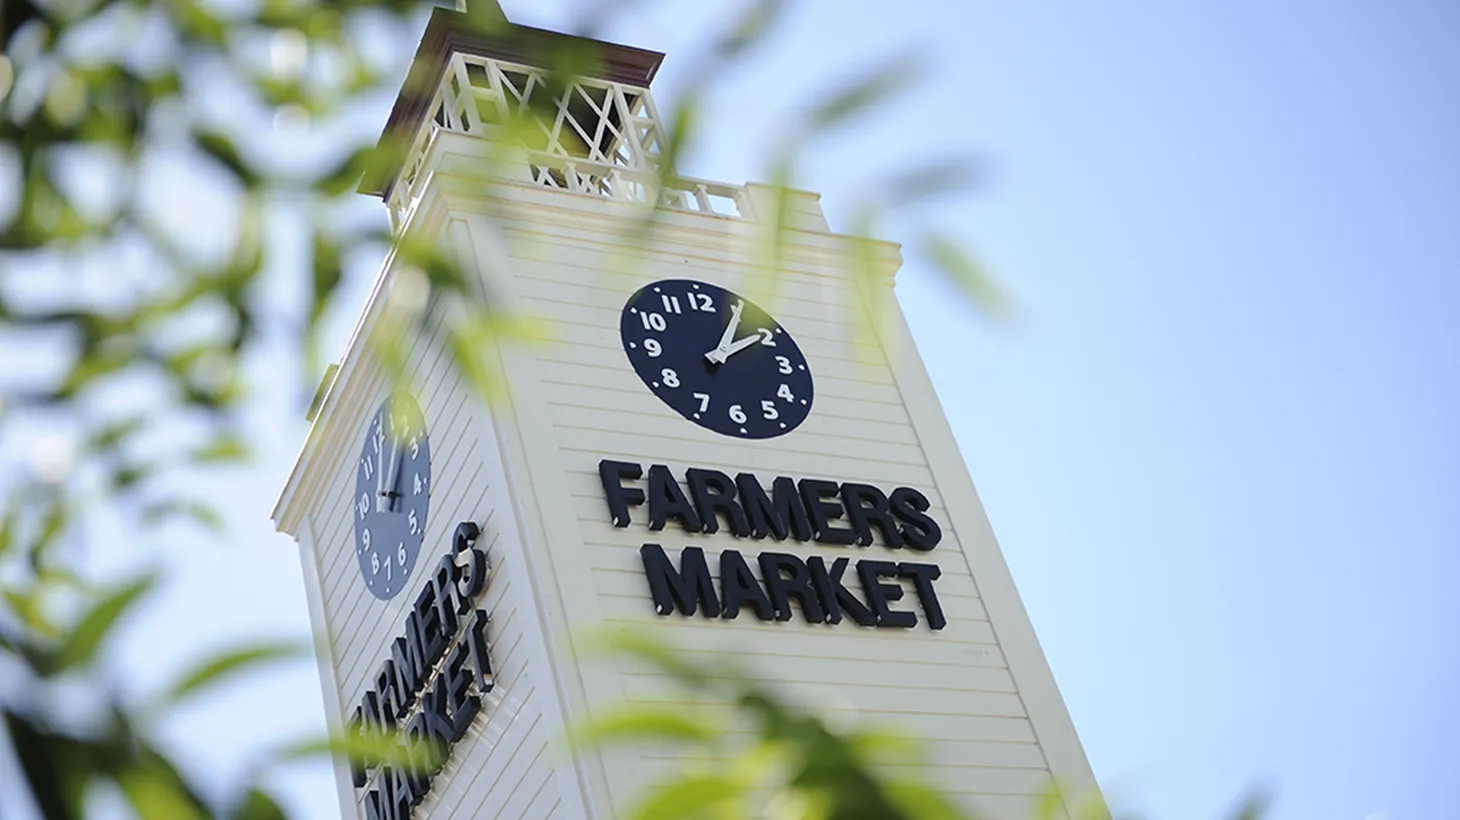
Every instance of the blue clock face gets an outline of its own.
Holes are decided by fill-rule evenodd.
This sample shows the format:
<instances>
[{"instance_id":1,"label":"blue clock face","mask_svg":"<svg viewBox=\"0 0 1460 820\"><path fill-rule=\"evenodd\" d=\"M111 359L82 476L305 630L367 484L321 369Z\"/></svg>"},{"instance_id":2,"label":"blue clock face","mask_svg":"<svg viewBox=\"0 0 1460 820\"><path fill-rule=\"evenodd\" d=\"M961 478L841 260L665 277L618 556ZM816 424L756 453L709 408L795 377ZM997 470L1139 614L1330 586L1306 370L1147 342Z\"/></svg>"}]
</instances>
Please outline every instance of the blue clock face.
<instances>
[{"instance_id":1,"label":"blue clock face","mask_svg":"<svg viewBox=\"0 0 1460 820\"><path fill-rule=\"evenodd\" d=\"M807 418L814 400L811 368L791 334L765 311L729 290L703 282L676 279L657 281L639 290L626 302L621 315L621 340L630 362L647 388L683 417L713 432L738 438L763 439L790 433Z\"/></svg>"},{"instance_id":2,"label":"blue clock face","mask_svg":"<svg viewBox=\"0 0 1460 820\"><path fill-rule=\"evenodd\" d=\"M390 599L407 586L422 545L428 509L430 482L430 450L424 418L415 401L406 393L397 393L386 400L369 423L356 470L356 490L350 507L355 526L357 559L367 588L379 599Z\"/></svg>"}]
</instances>

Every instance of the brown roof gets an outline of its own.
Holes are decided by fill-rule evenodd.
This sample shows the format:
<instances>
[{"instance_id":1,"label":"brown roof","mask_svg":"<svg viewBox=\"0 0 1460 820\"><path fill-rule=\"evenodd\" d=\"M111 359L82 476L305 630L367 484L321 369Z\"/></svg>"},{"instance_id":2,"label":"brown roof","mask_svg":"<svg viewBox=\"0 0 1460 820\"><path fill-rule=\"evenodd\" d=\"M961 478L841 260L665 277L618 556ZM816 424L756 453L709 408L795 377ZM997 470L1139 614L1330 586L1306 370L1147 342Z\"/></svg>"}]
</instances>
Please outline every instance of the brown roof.
<instances>
[{"instance_id":1,"label":"brown roof","mask_svg":"<svg viewBox=\"0 0 1460 820\"><path fill-rule=\"evenodd\" d=\"M488 7L471 15L438 7L434 9L406 78L379 141L395 140L397 145L410 141L420 127L443 77L451 55L459 52L544 68L552 64L554 55L573 49L579 59L585 54L595 59L575 62L581 75L647 88L664 57L662 53L510 23L498 8ZM394 157L389 164L369 169L359 188L359 192L387 198L405 157Z\"/></svg>"}]
</instances>

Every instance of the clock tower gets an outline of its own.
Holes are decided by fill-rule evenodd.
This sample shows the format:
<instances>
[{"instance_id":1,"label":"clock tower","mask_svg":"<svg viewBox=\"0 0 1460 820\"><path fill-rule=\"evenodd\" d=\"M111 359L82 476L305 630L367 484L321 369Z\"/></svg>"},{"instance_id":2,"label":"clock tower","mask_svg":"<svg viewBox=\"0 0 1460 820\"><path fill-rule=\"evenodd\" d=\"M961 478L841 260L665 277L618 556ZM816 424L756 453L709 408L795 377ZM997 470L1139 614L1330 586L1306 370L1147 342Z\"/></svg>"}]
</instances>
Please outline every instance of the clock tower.
<instances>
[{"instance_id":1,"label":"clock tower","mask_svg":"<svg viewBox=\"0 0 1460 820\"><path fill-rule=\"evenodd\" d=\"M567 728L621 701L674 697L673 682L628 662L585 652L585 629L658 630L692 660L726 652L794 699L857 719L890 725L922 741L931 757L926 776L982 817L1025 820L1056 777L1070 795L1098 795L1094 778L893 293L899 252L892 243L858 242L871 263L849 264L851 243L829 230L815 194L658 174L667 135L649 89L663 54L511 24L491 5L485 16L435 9L382 139L404 149L393 166L366 179L361 190L381 197L398 234L436 247L465 272L469 295L422 294L425 278L400 255L391 256L326 392L273 517L300 545L330 727L340 734L383 725L447 750L438 766L336 764L344 817L622 817L675 760L672 748L640 747L569 757L557 744ZM547 340L519 343L472 331L471 315L541 319ZM429 298L434 319L400 334L391 317ZM568 85L545 71L566 48L585 56ZM766 254L770 235L779 237L773 265Z\"/></svg>"}]
</instances>

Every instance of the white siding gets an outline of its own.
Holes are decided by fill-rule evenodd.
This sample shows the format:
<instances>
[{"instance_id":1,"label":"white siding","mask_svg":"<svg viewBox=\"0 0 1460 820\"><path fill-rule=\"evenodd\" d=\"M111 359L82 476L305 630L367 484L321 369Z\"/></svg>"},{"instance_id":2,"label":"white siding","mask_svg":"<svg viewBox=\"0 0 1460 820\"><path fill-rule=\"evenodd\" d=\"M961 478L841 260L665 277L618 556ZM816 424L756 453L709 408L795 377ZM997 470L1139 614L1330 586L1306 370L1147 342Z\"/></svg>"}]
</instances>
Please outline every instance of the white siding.
<instances>
[{"instance_id":1,"label":"white siding","mask_svg":"<svg viewBox=\"0 0 1460 820\"><path fill-rule=\"evenodd\" d=\"M742 225L711 217L670 218L651 246L631 260L604 209L573 194L507 190L512 210L480 205L491 216L473 221L471 251L494 292L509 297L524 314L549 318L552 340L515 357L509 370L515 415L522 420L524 449L537 480L516 489L533 496L540 514L569 520L541 522L564 629L609 625L661 628L694 657L732 649L754 676L773 682L791 697L900 729L927 742L933 763L926 774L988 817L1025 817L1051 778L1047 745L1078 747L1060 703L1032 717L985 603L967 539L987 539L980 509L950 512L945 497L978 506L970 484L947 493L949 478L933 467L891 359L922 372L915 351L885 351L856 287L823 236L793 233L788 266L769 296L749 272L754 246ZM718 436L683 419L644 388L619 345L619 314L629 295L648 282L669 278L694 278L743 292L770 311L794 337L813 368L816 395L811 415L796 431L774 439L750 442ZM737 539L727 532L690 536L673 525L651 534L641 507L626 530L611 527L597 470L601 458L667 465L680 477L689 466L755 473L765 482L778 475L870 483L888 490L907 484L925 492L946 535L930 554L889 551L879 543L865 548ZM733 621L655 615L637 549L645 541L660 543L674 557L684 545L702 546L714 572L720 550L741 549L747 557L771 549L797 554L930 561L944 572L936 585L949 624L942 631L863 628L852 624L763 623L746 614ZM674 750L628 748L597 762L601 796L619 813L630 808L660 771L680 757ZM580 668L587 707L624 698L659 701L685 697L670 680L641 669L596 663ZM874 287L879 299L893 300L890 279ZM1088 769L1060 773L1084 787ZM1014 647L1016 657L1043 656L1031 645ZM900 608L917 610L911 584ZM1038 677L1041 669L1025 663L1024 678ZM492 248L506 248L510 261L494 255ZM920 400L937 405L929 387Z\"/></svg>"},{"instance_id":2,"label":"white siding","mask_svg":"<svg viewBox=\"0 0 1460 820\"><path fill-rule=\"evenodd\" d=\"M319 425L340 428L333 448L319 454L314 468L325 478L307 517L315 534L324 623L329 638L342 719L347 719L380 669L418 591L423 576L447 550L457 523L471 519L481 526L493 575L477 606L490 614L489 638L496 679L476 721L456 747L414 816L421 817L548 817L561 802L562 794L553 779L555 760L544 753L561 720L541 688L546 673L540 660L541 629L524 574L521 546L493 421L482 403L452 365L439 339L426 332L415 337L408 355L410 381L426 419L431 447L432 490L423 548L406 589L390 601L380 601L364 586L354 551L352 507L356 463L369 421L390 387L369 352L357 349L353 378L368 386L350 392L351 403L334 406ZM368 787L354 791L356 809L362 818Z\"/></svg>"},{"instance_id":3,"label":"white siding","mask_svg":"<svg viewBox=\"0 0 1460 820\"><path fill-rule=\"evenodd\" d=\"M413 217L413 229L444 241L496 304L548 320L552 341L482 351L507 379L505 401L488 409L456 375L437 337L417 338L408 354L431 435L433 491L422 566L431 566L459 520L481 523L495 573L481 605L493 614L490 635L498 685L416 815L434 817L608 817L624 813L682 753L676 749L639 746L569 761L553 743L564 729L607 703L685 698L665 677L618 660L589 657L577 643L584 628L657 629L698 659L733 650L751 674L832 716L888 725L923 741L930 756L926 774L987 818L1024 818L1055 772L1076 793L1095 788L1091 773L891 292L896 250L878 244L879 281L856 284L811 195L792 197L807 229L788 232L782 272L774 281L754 274L760 242L753 223L699 215L666 214L647 249L626 236L627 204L517 185L487 186L462 174L435 177ZM775 315L805 353L814 373L816 399L808 419L790 434L764 441L731 440L697 427L660 402L640 383L619 344L619 315L626 298L645 283L664 278L696 278L742 292ZM668 465L679 476L690 466L757 474L765 483L779 475L919 488L945 536L930 553L738 539L726 532L691 536L673 527L650 534L640 507L628 529L611 527L596 466L602 458ZM932 562L943 570L936 587L949 624L942 631L863 628L853 624L761 623L747 613L732 621L655 615L637 549L648 540L674 554L687 545L703 546L712 563L724 549ZM381 603L364 587L354 558L349 502L364 425L385 395L385 385L358 343L352 346L279 507L280 526L313 532L321 618L343 715L356 704L402 624L410 593ZM910 583L898 609L920 612ZM875 323L866 304L886 310ZM365 337L381 299L367 313Z\"/></svg>"}]
</instances>

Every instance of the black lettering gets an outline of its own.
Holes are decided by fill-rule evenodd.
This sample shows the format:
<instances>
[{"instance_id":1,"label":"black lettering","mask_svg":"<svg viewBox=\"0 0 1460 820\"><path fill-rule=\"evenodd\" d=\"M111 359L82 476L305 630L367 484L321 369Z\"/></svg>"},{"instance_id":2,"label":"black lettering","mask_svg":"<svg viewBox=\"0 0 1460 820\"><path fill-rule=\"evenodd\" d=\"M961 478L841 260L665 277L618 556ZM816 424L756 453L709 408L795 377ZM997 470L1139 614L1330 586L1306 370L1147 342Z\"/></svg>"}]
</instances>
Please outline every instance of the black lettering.
<instances>
[{"instance_id":1,"label":"black lettering","mask_svg":"<svg viewBox=\"0 0 1460 820\"><path fill-rule=\"evenodd\" d=\"M455 635L459 629L458 602L454 597L457 591L454 576L458 573L454 563L450 566L438 566L429 578L428 582L434 589L433 599L442 633L449 638Z\"/></svg>"},{"instance_id":2,"label":"black lettering","mask_svg":"<svg viewBox=\"0 0 1460 820\"><path fill-rule=\"evenodd\" d=\"M480 528L473 522L468 521L458 525L453 540L452 552L450 556L456 585L454 592L458 614L464 614L468 611L478 595L484 590L488 577L488 568L485 553L475 546L480 536ZM465 566L458 564L456 559L465 553L469 557Z\"/></svg>"},{"instance_id":3,"label":"black lettering","mask_svg":"<svg viewBox=\"0 0 1460 820\"><path fill-rule=\"evenodd\" d=\"M383 729L385 725L382 716L378 694L373 689L365 691L360 705L366 722L371 728Z\"/></svg>"},{"instance_id":4,"label":"black lettering","mask_svg":"<svg viewBox=\"0 0 1460 820\"><path fill-rule=\"evenodd\" d=\"M421 715L424 719L423 726L426 736L437 749L444 751L456 740L447 705L446 691L440 675L436 680L423 695Z\"/></svg>"},{"instance_id":5,"label":"black lettering","mask_svg":"<svg viewBox=\"0 0 1460 820\"><path fill-rule=\"evenodd\" d=\"M742 556L737 550L725 550L720 557L720 574L722 597L722 607L721 618L734 619L738 614L742 603L748 602L755 611L758 618L763 621L771 621L775 614L770 602Z\"/></svg>"},{"instance_id":6,"label":"black lettering","mask_svg":"<svg viewBox=\"0 0 1460 820\"><path fill-rule=\"evenodd\" d=\"M466 640L470 650L472 666L476 683L482 693L491 692L494 686L494 675L490 658L490 647L487 632L490 621L486 611L477 610L469 627Z\"/></svg>"},{"instance_id":7,"label":"black lettering","mask_svg":"<svg viewBox=\"0 0 1460 820\"><path fill-rule=\"evenodd\" d=\"M469 661L471 653L467 644L458 644L451 653L442 671L441 678L446 691L448 708L454 733L453 742L463 736L479 712L480 702L477 696L471 692L472 674Z\"/></svg>"},{"instance_id":8,"label":"black lettering","mask_svg":"<svg viewBox=\"0 0 1460 820\"><path fill-rule=\"evenodd\" d=\"M367 820L394 820L387 812L386 804L384 796L379 789L373 789L367 794L366 805L366 810Z\"/></svg>"},{"instance_id":9,"label":"black lettering","mask_svg":"<svg viewBox=\"0 0 1460 820\"><path fill-rule=\"evenodd\" d=\"M611 518L615 527L627 527L630 522L629 507L642 504L645 500L644 492L636 487L624 487L621 481L625 478L636 480L642 476L642 469L639 464L609 460L600 460L599 472Z\"/></svg>"},{"instance_id":10,"label":"black lettering","mask_svg":"<svg viewBox=\"0 0 1460 820\"><path fill-rule=\"evenodd\" d=\"M893 515L904 522L900 532L907 546L920 551L929 551L937 546L942 536L941 528L935 520L926 514L930 506L928 499L918 490L907 487L901 487L893 491L890 497L890 505Z\"/></svg>"},{"instance_id":11,"label":"black lettering","mask_svg":"<svg viewBox=\"0 0 1460 820\"><path fill-rule=\"evenodd\" d=\"M457 590L456 594L458 613L463 614L470 610L474 602L484 589L489 578L489 567L485 553L477 547L472 547L466 553L466 562L465 566L458 565Z\"/></svg>"},{"instance_id":12,"label":"black lettering","mask_svg":"<svg viewBox=\"0 0 1460 820\"><path fill-rule=\"evenodd\" d=\"M810 517L816 540L821 543L833 545L850 545L858 538L856 532L850 529L831 526L830 522L841 518L843 512L841 504L834 499L838 492L838 486L833 482L816 479L802 479L799 483L800 492Z\"/></svg>"},{"instance_id":13,"label":"black lettering","mask_svg":"<svg viewBox=\"0 0 1460 820\"><path fill-rule=\"evenodd\" d=\"M741 504L748 516L752 537L760 539L770 535L779 541L791 536L801 541L811 540L812 535L811 526L794 481L787 477L778 477L773 483L773 500L766 493L756 476L750 473L740 473L736 479Z\"/></svg>"},{"instance_id":14,"label":"black lettering","mask_svg":"<svg viewBox=\"0 0 1460 820\"><path fill-rule=\"evenodd\" d=\"M871 528L875 525L882 535L883 543L890 548L900 548L903 544L896 521L890 510L888 500L881 490L871 485L847 482L841 486L841 494L848 518L857 536L856 544L867 546L873 543Z\"/></svg>"},{"instance_id":15,"label":"black lettering","mask_svg":"<svg viewBox=\"0 0 1460 820\"><path fill-rule=\"evenodd\" d=\"M393 767L384 767L377 779L377 786L368 794L366 802L366 812L368 820L408 820L411 806L408 792L398 786L397 773Z\"/></svg>"},{"instance_id":16,"label":"black lettering","mask_svg":"<svg viewBox=\"0 0 1460 820\"><path fill-rule=\"evenodd\" d=\"M941 577L941 569L937 565L903 562L898 564L899 576L911 579L930 628L934 630L942 630L947 622L933 587L933 581Z\"/></svg>"},{"instance_id":17,"label":"black lettering","mask_svg":"<svg viewBox=\"0 0 1460 820\"><path fill-rule=\"evenodd\" d=\"M445 745L441 735L434 733L432 726L433 721L427 718L427 709L415 714L409 722L405 732L406 737L411 746L413 764L428 783L444 767L445 757Z\"/></svg>"},{"instance_id":18,"label":"black lettering","mask_svg":"<svg viewBox=\"0 0 1460 820\"><path fill-rule=\"evenodd\" d=\"M375 690L379 695L382 718L387 725L394 725L399 717L403 716L405 709L400 703L402 697L396 686L396 676L393 660L388 658L382 665L375 679Z\"/></svg>"},{"instance_id":19,"label":"black lettering","mask_svg":"<svg viewBox=\"0 0 1460 820\"><path fill-rule=\"evenodd\" d=\"M411 776L411 784L412 804L418 803L429 790L431 779L439 767L434 766L437 757L434 753L427 739L422 715L416 714L401 733L407 762L407 769Z\"/></svg>"},{"instance_id":20,"label":"black lettering","mask_svg":"<svg viewBox=\"0 0 1460 820\"><path fill-rule=\"evenodd\" d=\"M413 805L419 801L414 792L413 783L410 773L403 767L396 766L389 769L390 776L392 801L396 811L396 816L402 820L408 820Z\"/></svg>"},{"instance_id":21,"label":"black lettering","mask_svg":"<svg viewBox=\"0 0 1460 820\"><path fill-rule=\"evenodd\" d=\"M392 642L391 657L396 677L396 688L401 706L407 709L414 703L421 684L421 670L417 668L416 660L412 656L406 638L398 637Z\"/></svg>"},{"instance_id":22,"label":"black lettering","mask_svg":"<svg viewBox=\"0 0 1460 820\"><path fill-rule=\"evenodd\" d=\"M416 676L418 683L417 690L424 683L430 672L432 665L427 659L421 644L418 619L414 610L409 610L404 625L404 637L406 644L406 652L412 673Z\"/></svg>"},{"instance_id":23,"label":"black lettering","mask_svg":"<svg viewBox=\"0 0 1460 820\"><path fill-rule=\"evenodd\" d=\"M718 531L717 513L723 514L731 533L737 537L748 537L751 530L745 513L735 499L737 488L735 482L722 472L707 469L691 468L686 471L686 478L701 520L703 533L710 534Z\"/></svg>"},{"instance_id":24,"label":"black lettering","mask_svg":"<svg viewBox=\"0 0 1460 820\"><path fill-rule=\"evenodd\" d=\"M796 598L807 623L825 623L826 614L811 587L811 577L805 564L800 558L790 554L774 552L765 552L758 556L765 587L776 610L776 620L789 621L792 616L790 598Z\"/></svg>"},{"instance_id":25,"label":"black lettering","mask_svg":"<svg viewBox=\"0 0 1460 820\"><path fill-rule=\"evenodd\" d=\"M880 576L898 576L898 566L891 562L865 559L858 562L857 570L872 610L876 615L876 623L877 627L898 628L916 627L917 619L914 613L890 609L890 603L903 599L904 591L900 583L881 583Z\"/></svg>"},{"instance_id":26,"label":"black lettering","mask_svg":"<svg viewBox=\"0 0 1460 820\"><path fill-rule=\"evenodd\" d=\"M423 587L416 600L411 614L416 624L416 632L421 650L424 666L428 670L435 665L447 647L449 636L443 632L435 586L428 582ZM408 623L412 618L408 616Z\"/></svg>"},{"instance_id":27,"label":"black lettering","mask_svg":"<svg viewBox=\"0 0 1460 820\"><path fill-rule=\"evenodd\" d=\"M686 547L681 554L680 568L677 572L659 544L646 543L641 546L641 558L658 614L669 615L677 608L683 615L694 615L699 607L703 607L704 616L712 618L720 615L721 609L703 551L697 547Z\"/></svg>"},{"instance_id":28,"label":"black lettering","mask_svg":"<svg viewBox=\"0 0 1460 820\"><path fill-rule=\"evenodd\" d=\"M826 622L833 624L841 623L843 610L856 623L863 626L875 626L877 621L875 614L858 598L842 584L841 580L850 560L844 557L835 559L829 572L820 556L811 556L805 561L813 584L820 594L822 603L826 611Z\"/></svg>"},{"instance_id":29,"label":"black lettering","mask_svg":"<svg viewBox=\"0 0 1460 820\"><path fill-rule=\"evenodd\" d=\"M667 467L663 465L652 465L648 472L649 487L648 502L650 513L649 529L653 531L662 530L668 517L676 518L684 530L691 533L701 532L702 525L699 517Z\"/></svg>"},{"instance_id":30,"label":"black lettering","mask_svg":"<svg viewBox=\"0 0 1460 820\"><path fill-rule=\"evenodd\" d=\"M353 786L358 789L364 786L367 781L367 764L363 757L357 754L351 754L348 759L351 770ZM359 738L363 733L365 719L361 707L356 707L346 727L346 731L351 737Z\"/></svg>"}]
</instances>

